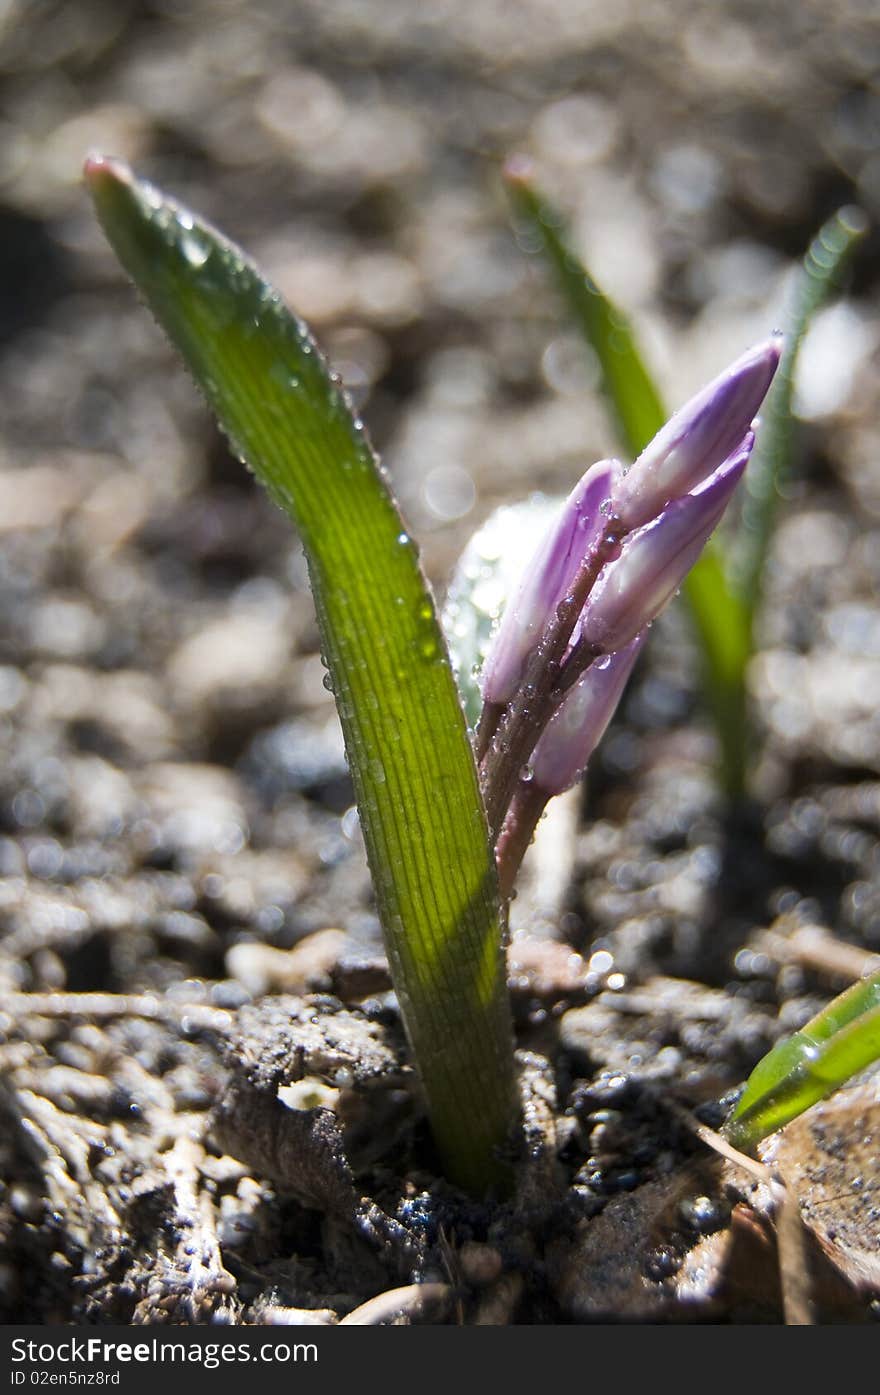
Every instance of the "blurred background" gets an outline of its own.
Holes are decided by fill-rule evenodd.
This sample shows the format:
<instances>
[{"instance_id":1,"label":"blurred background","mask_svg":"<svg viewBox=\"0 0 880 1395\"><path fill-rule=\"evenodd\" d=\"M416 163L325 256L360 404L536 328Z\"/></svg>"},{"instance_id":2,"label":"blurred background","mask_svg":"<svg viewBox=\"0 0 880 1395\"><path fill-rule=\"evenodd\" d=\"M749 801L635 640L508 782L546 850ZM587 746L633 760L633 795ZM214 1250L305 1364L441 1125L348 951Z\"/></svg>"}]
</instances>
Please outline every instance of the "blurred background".
<instances>
[{"instance_id":1,"label":"blurred background","mask_svg":"<svg viewBox=\"0 0 880 1395\"><path fill-rule=\"evenodd\" d=\"M169 986L188 973L225 981L227 1000L263 981L228 971L231 946L291 943L328 924L370 939L375 929L335 715L324 688L301 552L287 525L232 458L183 371L104 245L79 178L84 155L94 149L122 157L240 240L313 327L366 419L438 589L468 535L496 504L536 489L565 490L590 461L616 448L589 358L538 262L514 239L497 172L508 155L526 152L599 281L628 311L672 405L781 323L789 275L822 221L844 203L860 204L875 227L859 250L848 297L819 316L801 357L798 478L782 520L755 687L776 755L813 772L880 773L880 420L877 413L880 180L880 20L873 0L703 4L693 0L439 0L427 7L396 0L152 0L0 0L0 709L6 753L0 772L5 982L22 987ZM671 619L672 643L648 661L635 710L648 728L681 726L693 711L689 648ZM637 732L612 739L608 768L621 780L643 762L650 739ZM784 811L779 847L807 847L831 815ZM880 911L868 888L847 912L880 938ZM606 827L581 862L611 858ZM614 895L590 914L620 919Z\"/></svg>"},{"instance_id":2,"label":"blurred background","mask_svg":"<svg viewBox=\"0 0 880 1395\"><path fill-rule=\"evenodd\" d=\"M320 335L368 418L417 530L439 530L529 483L559 485L612 441L590 390L596 374L543 282L512 238L496 177L500 161L518 150L533 156L538 178L572 222L576 244L606 288L630 310L674 402L775 325L784 275L824 218L843 203L858 201L875 220L880 209L880 23L870 2L798 5L655 3L439 3L423 9L391 0L326 3L59 3L7 0L2 9L3 118L0 163L4 436L10 449L48 465L47 450L63 446L123 457L153 490L223 468L206 430L194 431L181 374L143 323L96 228L78 178L84 152L94 148L120 155L209 215L249 248ZM870 317L851 307L825 325L821 368L808 360L803 408L813 420L847 404L853 371L873 346ZM859 261L859 293L871 296L876 237Z\"/></svg>"}]
</instances>

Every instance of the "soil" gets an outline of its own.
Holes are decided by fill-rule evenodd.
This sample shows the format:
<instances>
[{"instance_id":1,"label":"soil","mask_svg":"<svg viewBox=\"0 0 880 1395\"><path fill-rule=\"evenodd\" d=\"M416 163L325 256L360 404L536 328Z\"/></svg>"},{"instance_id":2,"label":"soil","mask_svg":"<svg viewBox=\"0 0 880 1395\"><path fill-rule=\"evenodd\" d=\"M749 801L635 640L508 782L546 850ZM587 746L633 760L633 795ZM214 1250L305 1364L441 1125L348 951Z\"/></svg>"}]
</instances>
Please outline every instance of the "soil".
<instances>
[{"instance_id":1,"label":"soil","mask_svg":"<svg viewBox=\"0 0 880 1395\"><path fill-rule=\"evenodd\" d=\"M869 1074L769 1143L763 1172L717 1154L705 1132L758 1058L880 954L880 610L877 231L862 245L846 300L821 315L803 350L796 472L782 505L750 680L757 737L750 803L732 811L719 796L691 637L679 612L660 621L585 789L561 800L541 829L512 912L510 960L525 1126L513 1198L476 1203L439 1177L385 964L338 726L323 676L302 553L286 522L244 475L102 242L78 178L89 147L124 156L244 243L313 326L363 412L438 591L470 533L496 504L569 483L614 445L590 364L539 270L511 235L495 171L509 153L528 151L598 276L631 312L673 405L783 320L787 274L824 217L858 201L877 227L880 24L867 4L754 5L517 3L414 7L391 0L147 3L9 4L0 18L0 502L0 1239L0 1319L9 1322L486 1323L871 1321L879 1312L878 1074Z\"/></svg>"}]
</instances>

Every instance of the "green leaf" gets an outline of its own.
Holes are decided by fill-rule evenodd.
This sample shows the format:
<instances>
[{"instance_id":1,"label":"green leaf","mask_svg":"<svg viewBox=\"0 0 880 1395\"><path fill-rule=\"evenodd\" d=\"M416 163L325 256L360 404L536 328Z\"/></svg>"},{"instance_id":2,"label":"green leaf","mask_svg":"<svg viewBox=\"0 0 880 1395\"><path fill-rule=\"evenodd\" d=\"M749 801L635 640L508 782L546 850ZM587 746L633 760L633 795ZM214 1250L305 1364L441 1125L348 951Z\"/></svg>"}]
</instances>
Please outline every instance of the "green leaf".
<instances>
[{"instance_id":1,"label":"green leaf","mask_svg":"<svg viewBox=\"0 0 880 1395\"><path fill-rule=\"evenodd\" d=\"M800 1031L778 1043L759 1063L747 1081L743 1094L722 1131L731 1143L742 1151L751 1151L759 1141L805 1111L811 1105L828 1096L858 1072L880 1059L880 971L853 985L835 999Z\"/></svg>"},{"instance_id":2,"label":"green leaf","mask_svg":"<svg viewBox=\"0 0 880 1395\"><path fill-rule=\"evenodd\" d=\"M511 162L505 170L506 183L516 221L527 235L529 245L544 254L569 309L599 361L603 390L616 420L623 443L633 457L639 454L664 424L667 416L659 393L639 352L626 315L606 296L565 239L558 214L536 190L521 162Z\"/></svg>"},{"instance_id":3,"label":"green leaf","mask_svg":"<svg viewBox=\"0 0 880 1395\"><path fill-rule=\"evenodd\" d=\"M729 798L736 799L744 792L748 750L748 716L745 680L746 669L752 650L752 635L749 611L729 581L720 544L712 539L683 584L683 588L693 626L697 636L704 691L714 722L720 750L720 776L722 785Z\"/></svg>"},{"instance_id":4,"label":"green leaf","mask_svg":"<svg viewBox=\"0 0 880 1395\"><path fill-rule=\"evenodd\" d=\"M513 1114L512 1034L505 979L497 882L473 757L446 650L418 559L360 423L354 421L338 384L331 378L310 334L237 247L195 216L114 162L96 158L87 165L88 181L102 225L114 249L208 398L236 450L296 524L306 550L323 646L340 716L395 987L425 1091L432 1125L450 1177L476 1190L501 1181L505 1174L496 1152L508 1136Z\"/></svg>"},{"instance_id":5,"label":"green leaf","mask_svg":"<svg viewBox=\"0 0 880 1395\"><path fill-rule=\"evenodd\" d=\"M564 495L557 498L536 494L529 499L496 509L471 538L460 558L449 586L441 618L467 721L474 730L483 708L479 678L495 626L523 573L524 567L564 502Z\"/></svg>"},{"instance_id":6,"label":"green leaf","mask_svg":"<svg viewBox=\"0 0 880 1395\"><path fill-rule=\"evenodd\" d=\"M869 226L863 212L856 207L846 207L838 211L821 229L808 249L796 287L785 333L785 347L774 381L761 412L761 426L749 466L741 523L731 550L730 574L751 616L759 604L766 557L775 523L778 504L791 470L794 423L792 403L796 365L800 347L813 318L838 285L845 265Z\"/></svg>"}]
</instances>

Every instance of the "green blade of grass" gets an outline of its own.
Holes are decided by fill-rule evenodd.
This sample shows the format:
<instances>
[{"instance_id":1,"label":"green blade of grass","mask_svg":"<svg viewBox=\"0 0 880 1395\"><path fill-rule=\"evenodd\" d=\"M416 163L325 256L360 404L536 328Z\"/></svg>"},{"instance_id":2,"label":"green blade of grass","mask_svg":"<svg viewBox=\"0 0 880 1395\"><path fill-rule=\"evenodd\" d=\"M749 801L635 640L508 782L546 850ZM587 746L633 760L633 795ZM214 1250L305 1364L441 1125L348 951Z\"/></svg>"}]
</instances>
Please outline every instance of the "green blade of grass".
<instances>
[{"instance_id":1,"label":"green blade of grass","mask_svg":"<svg viewBox=\"0 0 880 1395\"><path fill-rule=\"evenodd\" d=\"M238 249L202 221L115 162L96 158L87 164L87 179L101 222L114 250L205 393L234 447L298 527L307 556L324 652L337 702L395 988L425 1091L431 1124L450 1177L477 1191L503 1182L504 1168L496 1154L509 1135L514 1101L511 1022L505 982L497 882L473 758L446 649L416 554L367 440L306 329Z\"/></svg>"},{"instance_id":2,"label":"green blade of grass","mask_svg":"<svg viewBox=\"0 0 880 1395\"><path fill-rule=\"evenodd\" d=\"M761 412L762 422L750 463L740 525L731 548L730 575L749 612L749 624L760 601L764 565L775 522L778 504L791 468L794 421L792 411L795 370L800 347L813 318L837 286L847 262L869 226L863 212L855 207L844 207L824 224L808 249L797 284L785 334L785 347L777 373Z\"/></svg>"},{"instance_id":3,"label":"green blade of grass","mask_svg":"<svg viewBox=\"0 0 880 1395\"><path fill-rule=\"evenodd\" d=\"M595 351L600 367L602 388L619 430L622 442L634 459L664 424L667 416L659 392L639 353L629 322L623 312L605 295L565 239L558 214L536 190L522 161L511 161L505 169L505 180L515 220L528 234L530 244L542 252L554 274L559 289L586 342Z\"/></svg>"},{"instance_id":4,"label":"green blade of grass","mask_svg":"<svg viewBox=\"0 0 880 1395\"><path fill-rule=\"evenodd\" d=\"M778 1043L756 1066L734 1111L722 1130L730 1142L742 1151L750 1151L761 1140L846 1083L854 1075L880 1058L880 971L848 988L810 1021L801 1031Z\"/></svg>"},{"instance_id":5,"label":"green blade of grass","mask_svg":"<svg viewBox=\"0 0 880 1395\"><path fill-rule=\"evenodd\" d=\"M752 636L748 610L729 582L720 545L711 540L683 585L691 619L697 635L703 686L714 721L719 748L721 784L730 799L738 799L744 793L748 748L749 724L745 675L752 648Z\"/></svg>"}]
</instances>

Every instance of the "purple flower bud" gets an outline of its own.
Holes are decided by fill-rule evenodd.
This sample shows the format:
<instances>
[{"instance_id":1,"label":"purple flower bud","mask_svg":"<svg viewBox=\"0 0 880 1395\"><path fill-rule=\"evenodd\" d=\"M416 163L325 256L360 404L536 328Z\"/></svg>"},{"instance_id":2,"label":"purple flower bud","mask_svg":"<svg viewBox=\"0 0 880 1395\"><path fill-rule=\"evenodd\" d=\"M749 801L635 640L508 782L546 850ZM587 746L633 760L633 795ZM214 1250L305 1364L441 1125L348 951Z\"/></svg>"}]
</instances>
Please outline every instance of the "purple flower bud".
<instances>
[{"instance_id":1,"label":"purple flower bud","mask_svg":"<svg viewBox=\"0 0 880 1395\"><path fill-rule=\"evenodd\" d=\"M550 795L562 793L581 778L615 711L633 666L647 635L645 629L621 650L597 659L585 670L550 720L535 749L531 763L534 783Z\"/></svg>"},{"instance_id":2,"label":"purple flower bud","mask_svg":"<svg viewBox=\"0 0 880 1395\"><path fill-rule=\"evenodd\" d=\"M547 533L524 573L518 588L504 612L485 663L482 681L484 702L498 704L506 702L516 689L531 653L536 647L573 581L581 564L604 530L612 487L620 467L617 461L601 461L589 468L564 504L554 527Z\"/></svg>"},{"instance_id":3,"label":"purple flower bud","mask_svg":"<svg viewBox=\"0 0 880 1395\"><path fill-rule=\"evenodd\" d=\"M678 411L657 434L629 470L622 474L614 490L613 509L627 532L653 519L669 501L691 492L718 469L741 445L772 381L781 353L781 341L777 336L748 351Z\"/></svg>"},{"instance_id":4,"label":"purple flower bud","mask_svg":"<svg viewBox=\"0 0 880 1395\"><path fill-rule=\"evenodd\" d=\"M737 454L697 490L671 502L658 517L626 538L619 557L605 566L581 616L579 642L608 654L622 648L659 614L678 589L723 515L746 464L755 437L750 432Z\"/></svg>"}]
</instances>

